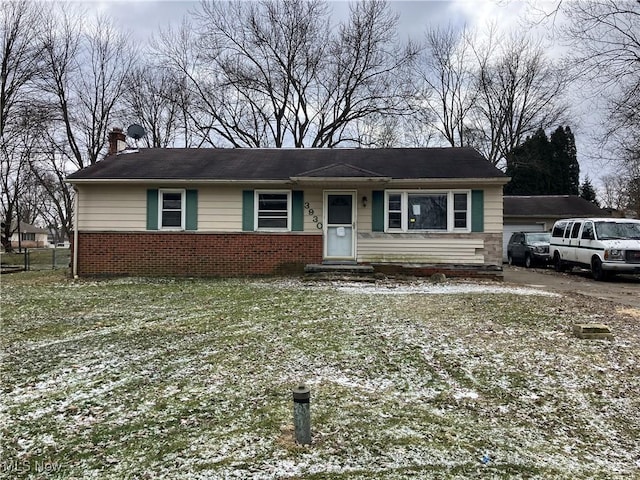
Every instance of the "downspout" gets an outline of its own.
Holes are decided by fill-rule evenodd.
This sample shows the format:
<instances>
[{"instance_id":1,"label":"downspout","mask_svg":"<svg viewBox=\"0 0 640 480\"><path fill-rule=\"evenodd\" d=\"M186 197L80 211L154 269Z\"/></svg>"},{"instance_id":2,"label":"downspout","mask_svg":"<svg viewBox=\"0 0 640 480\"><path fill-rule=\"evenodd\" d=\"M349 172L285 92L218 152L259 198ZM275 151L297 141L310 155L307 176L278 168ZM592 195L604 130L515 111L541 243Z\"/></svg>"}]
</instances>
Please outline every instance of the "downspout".
<instances>
[{"instance_id":1,"label":"downspout","mask_svg":"<svg viewBox=\"0 0 640 480\"><path fill-rule=\"evenodd\" d=\"M73 253L73 259L72 276L74 279L78 279L78 270L77 266L78 258L78 220L79 212L78 214L79 196L79 192L77 188L78 187L74 187L75 196L74 201L74 230Z\"/></svg>"}]
</instances>

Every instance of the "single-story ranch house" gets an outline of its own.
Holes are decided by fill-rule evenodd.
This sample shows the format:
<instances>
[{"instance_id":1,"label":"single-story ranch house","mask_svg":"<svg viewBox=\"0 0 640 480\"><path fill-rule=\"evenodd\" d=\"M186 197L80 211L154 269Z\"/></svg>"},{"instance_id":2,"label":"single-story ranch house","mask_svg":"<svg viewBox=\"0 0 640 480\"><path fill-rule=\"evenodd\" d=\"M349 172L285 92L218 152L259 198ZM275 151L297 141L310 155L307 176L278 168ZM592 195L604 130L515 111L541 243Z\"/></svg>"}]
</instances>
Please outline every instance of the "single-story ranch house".
<instances>
[{"instance_id":1,"label":"single-story ranch house","mask_svg":"<svg viewBox=\"0 0 640 480\"><path fill-rule=\"evenodd\" d=\"M427 275L440 271L450 275L502 275L503 186L509 178L472 148L358 149L177 149L126 150L108 155L105 159L70 175L67 180L76 188L76 223L74 235L73 275L199 276L234 276L302 273L309 264L352 264L373 266L379 273Z\"/></svg>"},{"instance_id":2,"label":"single-story ranch house","mask_svg":"<svg viewBox=\"0 0 640 480\"><path fill-rule=\"evenodd\" d=\"M40 248L48 246L48 230L43 228L37 227L31 224L21 221L19 222L20 228L17 228L17 224L13 223L13 228L14 232L10 238L11 246L14 248Z\"/></svg>"}]
</instances>

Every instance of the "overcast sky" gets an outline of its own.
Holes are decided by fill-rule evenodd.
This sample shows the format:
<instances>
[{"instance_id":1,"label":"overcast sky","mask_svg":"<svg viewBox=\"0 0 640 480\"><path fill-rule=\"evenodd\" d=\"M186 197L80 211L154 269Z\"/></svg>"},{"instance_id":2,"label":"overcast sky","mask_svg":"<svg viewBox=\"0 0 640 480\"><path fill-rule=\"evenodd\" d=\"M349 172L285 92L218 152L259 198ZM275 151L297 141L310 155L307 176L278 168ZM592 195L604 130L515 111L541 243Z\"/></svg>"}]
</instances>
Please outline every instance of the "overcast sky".
<instances>
[{"instance_id":1,"label":"overcast sky","mask_svg":"<svg viewBox=\"0 0 640 480\"><path fill-rule=\"evenodd\" d=\"M527 9L527 2L515 0L416 0L414 1L391 1L389 5L399 13L402 34L414 36L424 33L425 26L432 24L463 23L470 25L484 25L490 21L498 21L504 26L515 24ZM126 29L130 30L133 36L142 40L159 27L163 27L171 23L179 22L188 11L198 6L199 1L130 0L124 1L116 0L106 1L88 0L83 3L93 10L107 14ZM344 17L348 11L348 1L330 1L336 18Z\"/></svg>"},{"instance_id":2,"label":"overcast sky","mask_svg":"<svg viewBox=\"0 0 640 480\"><path fill-rule=\"evenodd\" d=\"M464 24L481 32L491 23L505 30L523 28L523 19L531 14L532 5L550 11L557 4L557 0L548 1L532 0L416 0L414 1L391 1L389 5L399 13L400 37L410 37L414 39L421 39L426 27L430 25ZM171 24L177 25L188 12L198 6L199 1L119 0L102 1L86 0L81 3L87 8L89 15L93 12L105 14L110 17L137 42L143 45L152 33ZM591 114L581 114L577 112L575 124L569 125L576 136L582 181L586 173L596 185L607 167L587 153L593 152L590 138L594 128L595 117ZM331 1L334 19L345 18L350 4L346 1ZM559 46L550 44L547 53L553 56L559 50ZM580 108L579 102L586 102L577 98L573 103L581 110L587 111L586 107Z\"/></svg>"}]
</instances>

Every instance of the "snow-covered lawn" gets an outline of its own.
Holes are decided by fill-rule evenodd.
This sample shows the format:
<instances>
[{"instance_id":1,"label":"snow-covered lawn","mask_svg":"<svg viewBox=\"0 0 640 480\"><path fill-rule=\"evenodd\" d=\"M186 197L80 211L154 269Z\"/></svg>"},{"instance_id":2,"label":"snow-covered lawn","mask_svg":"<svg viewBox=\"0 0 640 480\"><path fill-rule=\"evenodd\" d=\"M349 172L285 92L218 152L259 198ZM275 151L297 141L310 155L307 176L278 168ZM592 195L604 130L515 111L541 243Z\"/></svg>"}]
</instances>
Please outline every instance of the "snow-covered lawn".
<instances>
[{"instance_id":1,"label":"snow-covered lawn","mask_svg":"<svg viewBox=\"0 0 640 480\"><path fill-rule=\"evenodd\" d=\"M549 295L535 289L506 288L498 283L383 283L375 285L308 283L296 280L169 280L125 279L73 282L56 273L25 273L2 277L2 442L0 478L155 479L295 478L299 479L442 478L627 478L640 476L640 311L598 304L583 297ZM310 386L313 445L301 448L292 440L292 389L302 382ZM578 340L570 332L575 322L602 322L613 328L614 341Z\"/></svg>"}]
</instances>

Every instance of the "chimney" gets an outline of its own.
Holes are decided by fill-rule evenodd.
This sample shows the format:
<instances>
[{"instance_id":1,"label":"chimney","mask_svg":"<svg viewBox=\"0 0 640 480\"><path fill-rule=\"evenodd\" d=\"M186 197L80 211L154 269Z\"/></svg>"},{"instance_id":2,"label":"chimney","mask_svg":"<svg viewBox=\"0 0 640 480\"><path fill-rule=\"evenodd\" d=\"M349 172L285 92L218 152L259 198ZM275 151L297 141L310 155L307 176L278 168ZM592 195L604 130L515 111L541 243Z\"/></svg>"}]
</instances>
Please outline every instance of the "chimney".
<instances>
[{"instance_id":1,"label":"chimney","mask_svg":"<svg viewBox=\"0 0 640 480\"><path fill-rule=\"evenodd\" d=\"M108 135L109 145L108 155L116 154L126 148L126 144L125 142L126 136L121 128L114 127Z\"/></svg>"}]
</instances>

